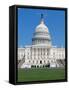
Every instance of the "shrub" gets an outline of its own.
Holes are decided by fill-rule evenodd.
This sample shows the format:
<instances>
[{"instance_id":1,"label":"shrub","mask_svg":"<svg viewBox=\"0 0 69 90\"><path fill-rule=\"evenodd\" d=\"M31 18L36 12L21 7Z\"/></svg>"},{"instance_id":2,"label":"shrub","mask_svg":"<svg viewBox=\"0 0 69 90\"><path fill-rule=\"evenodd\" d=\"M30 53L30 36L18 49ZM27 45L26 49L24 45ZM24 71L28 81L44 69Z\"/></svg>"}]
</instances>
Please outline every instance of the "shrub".
<instances>
[{"instance_id":1,"label":"shrub","mask_svg":"<svg viewBox=\"0 0 69 90\"><path fill-rule=\"evenodd\" d=\"M39 68L38 64L37 67L38 68Z\"/></svg>"}]
</instances>

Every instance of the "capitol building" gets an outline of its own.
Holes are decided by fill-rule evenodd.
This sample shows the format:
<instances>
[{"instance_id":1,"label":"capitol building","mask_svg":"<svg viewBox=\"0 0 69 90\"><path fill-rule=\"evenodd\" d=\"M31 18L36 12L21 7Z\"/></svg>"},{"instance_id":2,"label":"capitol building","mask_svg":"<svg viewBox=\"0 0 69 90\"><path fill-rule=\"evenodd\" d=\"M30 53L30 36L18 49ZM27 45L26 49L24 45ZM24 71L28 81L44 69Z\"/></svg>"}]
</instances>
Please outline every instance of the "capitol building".
<instances>
[{"instance_id":1,"label":"capitol building","mask_svg":"<svg viewBox=\"0 0 69 90\"><path fill-rule=\"evenodd\" d=\"M65 67L65 48L63 47L57 47L52 45L52 38L51 36L48 28L46 24L45 26L43 15L42 13L41 15L41 19L39 25L36 26L35 31L33 34L33 37L31 38L32 40L32 44L30 45L26 45L25 47L21 47L19 48L18 46L18 68L44 68L49 67L54 68L61 67Z\"/></svg>"}]
</instances>

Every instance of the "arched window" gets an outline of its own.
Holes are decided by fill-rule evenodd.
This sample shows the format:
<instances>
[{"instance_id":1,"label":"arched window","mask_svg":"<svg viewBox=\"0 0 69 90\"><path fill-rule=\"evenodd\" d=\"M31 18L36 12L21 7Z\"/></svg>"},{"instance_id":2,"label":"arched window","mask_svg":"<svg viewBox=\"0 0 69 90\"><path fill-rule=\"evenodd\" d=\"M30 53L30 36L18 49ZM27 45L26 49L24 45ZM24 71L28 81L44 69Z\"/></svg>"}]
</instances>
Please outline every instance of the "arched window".
<instances>
[{"instance_id":1,"label":"arched window","mask_svg":"<svg viewBox=\"0 0 69 90\"><path fill-rule=\"evenodd\" d=\"M33 63L34 65L34 60Z\"/></svg>"},{"instance_id":2,"label":"arched window","mask_svg":"<svg viewBox=\"0 0 69 90\"><path fill-rule=\"evenodd\" d=\"M38 64L38 61L36 61L36 64Z\"/></svg>"},{"instance_id":3,"label":"arched window","mask_svg":"<svg viewBox=\"0 0 69 90\"><path fill-rule=\"evenodd\" d=\"M30 64L30 59L29 62Z\"/></svg>"},{"instance_id":4,"label":"arched window","mask_svg":"<svg viewBox=\"0 0 69 90\"><path fill-rule=\"evenodd\" d=\"M44 62L45 64L45 59Z\"/></svg>"},{"instance_id":5,"label":"arched window","mask_svg":"<svg viewBox=\"0 0 69 90\"><path fill-rule=\"evenodd\" d=\"M40 61L40 64L42 64L42 61Z\"/></svg>"}]
</instances>

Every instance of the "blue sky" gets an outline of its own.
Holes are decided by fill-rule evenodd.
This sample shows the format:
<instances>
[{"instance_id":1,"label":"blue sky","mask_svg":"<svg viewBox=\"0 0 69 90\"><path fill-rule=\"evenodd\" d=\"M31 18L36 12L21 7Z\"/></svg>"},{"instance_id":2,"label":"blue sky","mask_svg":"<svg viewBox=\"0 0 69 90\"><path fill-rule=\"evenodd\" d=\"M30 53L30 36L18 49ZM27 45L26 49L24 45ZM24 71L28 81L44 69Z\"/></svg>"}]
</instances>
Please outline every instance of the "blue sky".
<instances>
[{"instance_id":1,"label":"blue sky","mask_svg":"<svg viewBox=\"0 0 69 90\"><path fill-rule=\"evenodd\" d=\"M32 44L32 40L33 34L35 31L36 26L40 23L41 17L41 12L44 16L44 21L48 28L52 39L52 42L53 46L61 47L61 46L65 47L65 12L64 11L54 10L50 10L36 9L32 10L34 9L22 8L18 8L18 47L25 47L23 46Z\"/></svg>"}]
</instances>

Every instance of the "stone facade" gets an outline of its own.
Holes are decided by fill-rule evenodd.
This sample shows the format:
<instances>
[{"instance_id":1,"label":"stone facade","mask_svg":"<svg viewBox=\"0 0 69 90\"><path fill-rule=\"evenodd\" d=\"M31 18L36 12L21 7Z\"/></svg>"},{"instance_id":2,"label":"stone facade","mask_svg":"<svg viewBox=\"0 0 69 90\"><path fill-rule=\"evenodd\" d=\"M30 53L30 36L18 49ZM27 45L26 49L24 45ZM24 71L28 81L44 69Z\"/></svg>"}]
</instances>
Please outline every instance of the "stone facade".
<instances>
[{"instance_id":1,"label":"stone facade","mask_svg":"<svg viewBox=\"0 0 69 90\"><path fill-rule=\"evenodd\" d=\"M37 26L33 35L32 41L32 45L25 46L24 48L18 48L18 68L28 68L37 67L35 68L42 67L64 67L65 65L65 48L61 47L62 48L54 47L52 44L51 37L47 26L45 25L43 17L42 16L40 24Z\"/></svg>"}]
</instances>

